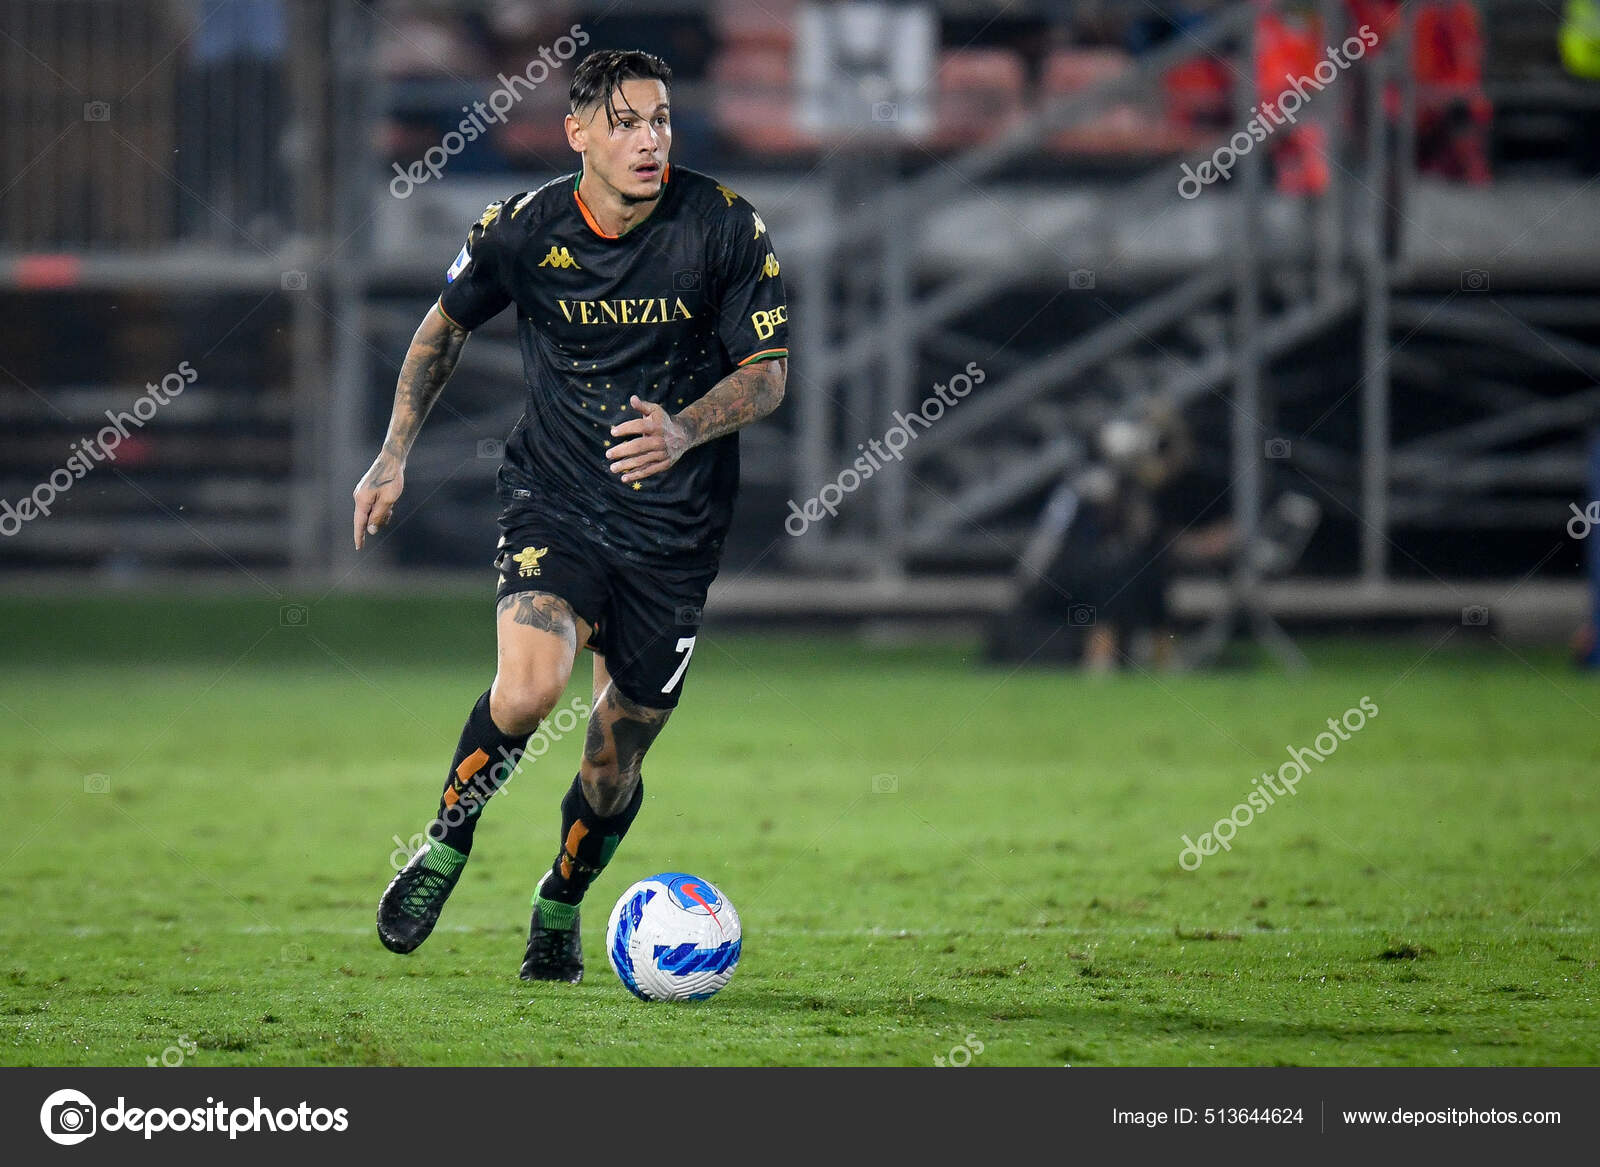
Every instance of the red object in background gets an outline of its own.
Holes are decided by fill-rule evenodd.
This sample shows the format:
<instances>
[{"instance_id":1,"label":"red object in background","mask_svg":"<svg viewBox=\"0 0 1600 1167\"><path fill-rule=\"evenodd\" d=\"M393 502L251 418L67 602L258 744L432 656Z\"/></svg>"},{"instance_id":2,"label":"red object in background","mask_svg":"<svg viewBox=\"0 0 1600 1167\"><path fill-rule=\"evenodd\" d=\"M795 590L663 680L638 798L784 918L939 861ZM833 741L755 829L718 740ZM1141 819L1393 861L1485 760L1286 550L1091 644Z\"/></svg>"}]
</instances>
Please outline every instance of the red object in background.
<instances>
[{"instance_id":1,"label":"red object in background","mask_svg":"<svg viewBox=\"0 0 1600 1167\"><path fill-rule=\"evenodd\" d=\"M1418 10L1413 47L1413 64L1418 80L1427 85L1450 85L1475 89L1481 87L1483 76L1483 45L1475 6L1465 0L1432 4Z\"/></svg>"},{"instance_id":2,"label":"red object in background","mask_svg":"<svg viewBox=\"0 0 1600 1167\"><path fill-rule=\"evenodd\" d=\"M1323 126L1308 123L1298 127L1276 145L1272 155L1276 169L1276 187L1284 194L1300 196L1320 196L1328 191L1331 176L1327 152L1327 137Z\"/></svg>"},{"instance_id":3,"label":"red object in background","mask_svg":"<svg viewBox=\"0 0 1600 1167\"><path fill-rule=\"evenodd\" d=\"M760 155L785 157L818 149L819 141L796 126L792 55L789 50L758 43L738 43L720 52L711 62L710 77L724 98L715 105L716 128L729 141Z\"/></svg>"},{"instance_id":4,"label":"red object in background","mask_svg":"<svg viewBox=\"0 0 1600 1167\"><path fill-rule=\"evenodd\" d=\"M36 254L23 256L15 261L12 271L12 284L19 288L40 289L73 287L79 282L82 265L81 258L69 255Z\"/></svg>"},{"instance_id":5,"label":"red object in background","mask_svg":"<svg viewBox=\"0 0 1600 1167\"><path fill-rule=\"evenodd\" d=\"M1208 56L1189 60L1168 70L1163 79L1169 117L1182 129L1192 132L1220 132L1230 123L1232 112L1230 104L1231 77L1224 64Z\"/></svg>"},{"instance_id":6,"label":"red object in background","mask_svg":"<svg viewBox=\"0 0 1600 1167\"><path fill-rule=\"evenodd\" d=\"M1020 55L1012 49L994 48L944 49L938 65L935 128L929 144L938 150L971 145L1004 132L1024 115L1026 70Z\"/></svg>"},{"instance_id":7,"label":"red object in background","mask_svg":"<svg viewBox=\"0 0 1600 1167\"><path fill-rule=\"evenodd\" d=\"M1257 18L1257 42L1256 90L1261 103L1276 103L1293 79L1305 78L1313 80L1317 64L1325 60L1314 29L1295 27L1269 11ZM1330 182L1326 132L1319 125L1304 123L1278 130L1270 140L1277 188L1284 194L1310 196L1325 194Z\"/></svg>"},{"instance_id":8,"label":"red object in background","mask_svg":"<svg viewBox=\"0 0 1600 1167\"><path fill-rule=\"evenodd\" d=\"M1356 29L1367 25L1379 38L1379 47L1386 43L1399 28L1400 8L1397 0L1347 0L1347 6Z\"/></svg>"},{"instance_id":9,"label":"red object in background","mask_svg":"<svg viewBox=\"0 0 1600 1167\"><path fill-rule=\"evenodd\" d=\"M717 0L712 6L713 24L717 38L725 49L775 50L787 56L791 54L795 35L794 30L800 18L798 0L763 0L759 3L751 3L747 0Z\"/></svg>"},{"instance_id":10,"label":"red object in background","mask_svg":"<svg viewBox=\"0 0 1600 1167\"><path fill-rule=\"evenodd\" d=\"M1444 0L1424 6L1417 12L1412 49L1412 65L1417 83L1418 170L1480 185L1490 181L1487 141L1493 109L1483 89L1483 40L1476 7L1467 0Z\"/></svg>"},{"instance_id":11,"label":"red object in background","mask_svg":"<svg viewBox=\"0 0 1600 1167\"><path fill-rule=\"evenodd\" d=\"M1173 114L1171 101L1166 116L1134 100L1123 100L1050 136L1045 146L1057 154L1134 156L1176 152L1201 146L1204 141L1181 119ZM1060 98L1084 92L1133 70L1132 58L1117 49L1054 49L1045 60L1040 91L1040 103L1047 105Z\"/></svg>"},{"instance_id":12,"label":"red object in background","mask_svg":"<svg viewBox=\"0 0 1600 1167\"><path fill-rule=\"evenodd\" d=\"M1416 6L1410 65L1417 84L1418 171L1483 185L1489 181L1488 135L1493 109L1483 88L1483 37L1475 5L1467 0L1429 0ZM1378 50L1400 31L1401 10L1396 0L1346 0L1356 28L1366 25L1380 37ZM1391 119L1398 120L1402 100L1397 86L1390 84L1385 93L1385 108Z\"/></svg>"},{"instance_id":13,"label":"red object in background","mask_svg":"<svg viewBox=\"0 0 1600 1167\"><path fill-rule=\"evenodd\" d=\"M1291 77L1312 77L1318 61L1322 59L1313 30L1295 28L1275 13L1267 12L1258 17L1256 28L1257 44L1256 76L1258 94L1264 100L1273 99L1283 91Z\"/></svg>"},{"instance_id":14,"label":"red object in background","mask_svg":"<svg viewBox=\"0 0 1600 1167\"><path fill-rule=\"evenodd\" d=\"M114 457L114 464L125 468L143 466L153 462L156 450L156 444L150 439L138 434L131 434L119 443L112 452Z\"/></svg>"}]
</instances>

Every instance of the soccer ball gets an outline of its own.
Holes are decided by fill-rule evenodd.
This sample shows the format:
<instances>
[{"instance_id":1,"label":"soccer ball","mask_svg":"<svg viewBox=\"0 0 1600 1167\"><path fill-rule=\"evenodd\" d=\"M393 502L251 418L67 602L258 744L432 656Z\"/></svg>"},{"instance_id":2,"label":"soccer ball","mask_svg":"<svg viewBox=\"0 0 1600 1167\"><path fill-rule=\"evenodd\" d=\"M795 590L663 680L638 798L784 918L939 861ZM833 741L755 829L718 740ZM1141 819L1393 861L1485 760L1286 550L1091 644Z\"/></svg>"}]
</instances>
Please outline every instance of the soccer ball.
<instances>
[{"instance_id":1,"label":"soccer ball","mask_svg":"<svg viewBox=\"0 0 1600 1167\"><path fill-rule=\"evenodd\" d=\"M607 926L606 949L608 960L624 986L641 999L649 1001L703 1000L712 996L730 981L741 955L741 924L734 906L710 882L685 873L663 873L638 881L625 891L613 909Z\"/></svg>"}]
</instances>

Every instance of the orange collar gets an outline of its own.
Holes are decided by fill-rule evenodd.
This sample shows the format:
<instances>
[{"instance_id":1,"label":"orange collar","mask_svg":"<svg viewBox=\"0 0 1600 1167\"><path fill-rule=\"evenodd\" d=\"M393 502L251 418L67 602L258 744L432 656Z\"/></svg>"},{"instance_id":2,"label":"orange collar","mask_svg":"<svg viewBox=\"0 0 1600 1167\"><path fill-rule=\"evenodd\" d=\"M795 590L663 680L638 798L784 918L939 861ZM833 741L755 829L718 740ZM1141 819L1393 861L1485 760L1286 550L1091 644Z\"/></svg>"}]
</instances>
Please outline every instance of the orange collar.
<instances>
[{"instance_id":1,"label":"orange collar","mask_svg":"<svg viewBox=\"0 0 1600 1167\"><path fill-rule=\"evenodd\" d=\"M578 193L582 177L581 169L574 183L573 192L574 198L579 210L587 224L593 232L603 238L610 240L619 239L621 235L608 233L602 229ZM663 167L663 187L670 181L670 162ZM648 219L648 215L627 230L632 230ZM655 208L651 212L652 216Z\"/></svg>"}]
</instances>

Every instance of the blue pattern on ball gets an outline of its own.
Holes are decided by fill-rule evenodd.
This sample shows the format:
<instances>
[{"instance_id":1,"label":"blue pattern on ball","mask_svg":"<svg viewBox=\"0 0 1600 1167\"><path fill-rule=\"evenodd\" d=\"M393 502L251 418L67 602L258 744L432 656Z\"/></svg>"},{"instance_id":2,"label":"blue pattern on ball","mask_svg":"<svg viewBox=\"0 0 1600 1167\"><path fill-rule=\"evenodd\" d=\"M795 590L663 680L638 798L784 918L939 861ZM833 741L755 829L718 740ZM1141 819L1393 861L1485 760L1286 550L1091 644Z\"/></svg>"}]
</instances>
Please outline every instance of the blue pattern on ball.
<instances>
[{"instance_id":1,"label":"blue pattern on ball","mask_svg":"<svg viewBox=\"0 0 1600 1167\"><path fill-rule=\"evenodd\" d=\"M627 989L642 1000L650 1000L638 987L629 947L632 934L642 918L644 906L653 898L657 891L653 888L645 888L634 895L621 911L611 953L612 962L619 977Z\"/></svg>"},{"instance_id":2,"label":"blue pattern on ball","mask_svg":"<svg viewBox=\"0 0 1600 1167\"><path fill-rule=\"evenodd\" d=\"M698 948L691 942L675 946L655 945L653 955L657 968L669 975L680 977L702 972L723 973L736 964L740 957L742 940L725 941L713 948Z\"/></svg>"}]
</instances>

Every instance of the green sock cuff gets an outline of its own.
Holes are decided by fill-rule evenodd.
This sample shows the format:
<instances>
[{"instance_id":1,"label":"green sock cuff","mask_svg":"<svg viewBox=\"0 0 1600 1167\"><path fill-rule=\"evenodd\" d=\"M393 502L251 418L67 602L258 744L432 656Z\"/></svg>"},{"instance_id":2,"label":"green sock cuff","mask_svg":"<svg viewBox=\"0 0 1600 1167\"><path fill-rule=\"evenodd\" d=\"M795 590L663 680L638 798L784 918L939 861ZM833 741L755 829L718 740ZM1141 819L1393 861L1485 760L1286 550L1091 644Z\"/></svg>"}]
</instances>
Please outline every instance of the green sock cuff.
<instances>
[{"instance_id":1,"label":"green sock cuff","mask_svg":"<svg viewBox=\"0 0 1600 1167\"><path fill-rule=\"evenodd\" d=\"M531 905L540 912L540 922L544 927L557 930L571 930L575 925L579 907L575 904L567 904L542 897L536 889Z\"/></svg>"},{"instance_id":2,"label":"green sock cuff","mask_svg":"<svg viewBox=\"0 0 1600 1167\"><path fill-rule=\"evenodd\" d=\"M446 876L454 875L462 868L467 860L467 856L446 844L431 840L422 859L422 866L430 870Z\"/></svg>"}]
</instances>

